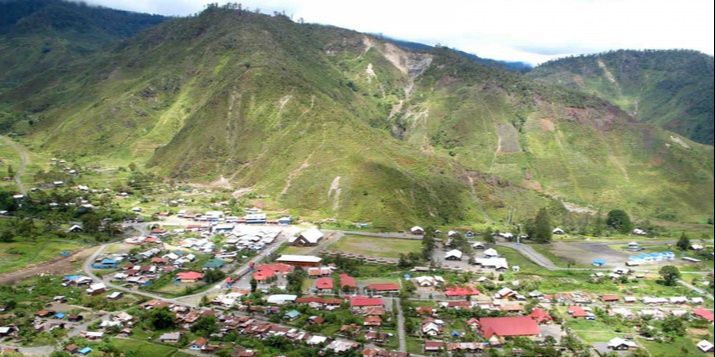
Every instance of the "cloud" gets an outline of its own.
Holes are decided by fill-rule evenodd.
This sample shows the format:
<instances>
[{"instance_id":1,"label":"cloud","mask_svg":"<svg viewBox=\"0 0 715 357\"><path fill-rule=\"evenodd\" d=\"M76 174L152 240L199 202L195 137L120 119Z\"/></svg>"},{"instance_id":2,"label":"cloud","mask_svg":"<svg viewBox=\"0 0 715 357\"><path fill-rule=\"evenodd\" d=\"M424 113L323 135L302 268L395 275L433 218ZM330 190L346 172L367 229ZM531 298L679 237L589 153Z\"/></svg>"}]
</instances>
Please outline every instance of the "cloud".
<instances>
[{"instance_id":1,"label":"cloud","mask_svg":"<svg viewBox=\"0 0 715 357\"><path fill-rule=\"evenodd\" d=\"M265 13L284 11L295 19L302 18L307 22L327 24L429 44L441 44L474 53L480 56L504 60L529 62L534 64L562 56L625 48L650 49L689 48L713 55L714 12L712 0L681 0L677 1L635 0L444 0L437 2L423 2L400 0L246 0L240 2L252 9L259 8ZM187 15L201 11L209 0L86 0L90 3L116 8L169 15Z\"/></svg>"}]
</instances>

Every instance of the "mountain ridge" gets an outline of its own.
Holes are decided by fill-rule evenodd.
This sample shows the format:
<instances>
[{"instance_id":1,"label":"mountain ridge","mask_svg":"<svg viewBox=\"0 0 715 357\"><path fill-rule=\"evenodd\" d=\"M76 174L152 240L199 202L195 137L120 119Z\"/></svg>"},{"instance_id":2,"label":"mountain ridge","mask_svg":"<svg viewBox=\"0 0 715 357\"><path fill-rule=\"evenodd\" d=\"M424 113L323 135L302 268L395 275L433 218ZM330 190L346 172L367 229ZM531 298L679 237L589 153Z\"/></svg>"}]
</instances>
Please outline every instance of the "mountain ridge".
<instances>
[{"instance_id":1,"label":"mountain ridge","mask_svg":"<svg viewBox=\"0 0 715 357\"><path fill-rule=\"evenodd\" d=\"M638 216L697 221L712 213L712 203L702 199L703 193L712 192L712 149L683 139L673 140L667 132L639 122L603 99L532 80L520 74L480 64L450 50L410 51L370 35L328 26L294 23L288 18L213 7L194 17L169 19L113 46L112 50L75 60L61 69L53 68L0 96L0 108L6 108L16 120L12 130L24 129L36 149L88 161L136 162L169 179L207 182L222 178L265 195L275 208L288 208L301 215L373 222L379 227L397 227L419 222L451 223L492 221L517 210L516 220L531 217L539 207L560 205L555 196L585 206L628 208ZM655 193L649 184L661 184Z\"/></svg>"}]
</instances>

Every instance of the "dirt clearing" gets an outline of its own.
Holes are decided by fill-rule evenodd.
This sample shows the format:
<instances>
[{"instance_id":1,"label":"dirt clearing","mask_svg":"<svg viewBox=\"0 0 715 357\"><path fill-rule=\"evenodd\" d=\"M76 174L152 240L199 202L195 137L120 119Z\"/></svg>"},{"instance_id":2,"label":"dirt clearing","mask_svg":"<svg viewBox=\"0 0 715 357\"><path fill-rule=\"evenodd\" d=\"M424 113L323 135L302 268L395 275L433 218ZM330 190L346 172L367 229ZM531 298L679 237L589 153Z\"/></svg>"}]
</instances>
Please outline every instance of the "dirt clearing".
<instances>
[{"instance_id":1,"label":"dirt clearing","mask_svg":"<svg viewBox=\"0 0 715 357\"><path fill-rule=\"evenodd\" d=\"M44 274L50 274L55 275L72 273L78 270L74 263L83 261L97 249L97 247L90 247L79 251L67 257L60 258L34 265L12 272L7 273L0 275L0 285L12 284L19 281L36 276Z\"/></svg>"}]
</instances>

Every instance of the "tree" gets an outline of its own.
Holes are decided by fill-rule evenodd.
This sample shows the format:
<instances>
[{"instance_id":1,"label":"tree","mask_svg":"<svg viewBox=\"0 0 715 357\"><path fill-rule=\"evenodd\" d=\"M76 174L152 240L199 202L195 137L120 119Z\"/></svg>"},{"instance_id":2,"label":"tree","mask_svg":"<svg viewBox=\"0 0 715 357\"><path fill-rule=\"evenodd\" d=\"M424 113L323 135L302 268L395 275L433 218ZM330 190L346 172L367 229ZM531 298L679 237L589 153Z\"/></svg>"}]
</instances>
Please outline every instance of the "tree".
<instances>
[{"instance_id":1,"label":"tree","mask_svg":"<svg viewBox=\"0 0 715 357\"><path fill-rule=\"evenodd\" d=\"M205 282L210 284L213 283L217 282L221 280L225 277L225 273L222 271L218 269L209 269L205 271L203 279Z\"/></svg>"},{"instance_id":2,"label":"tree","mask_svg":"<svg viewBox=\"0 0 715 357\"><path fill-rule=\"evenodd\" d=\"M620 209L610 210L607 216L606 224L610 227L624 234L628 233L633 229L632 223L628 214L623 210Z\"/></svg>"},{"instance_id":3,"label":"tree","mask_svg":"<svg viewBox=\"0 0 715 357\"><path fill-rule=\"evenodd\" d=\"M251 293L254 293L257 289L257 283L256 279L252 278L250 281L250 288Z\"/></svg>"},{"instance_id":4,"label":"tree","mask_svg":"<svg viewBox=\"0 0 715 357\"><path fill-rule=\"evenodd\" d=\"M688 237L683 231L676 245L682 251L686 251L690 246L690 241Z\"/></svg>"},{"instance_id":5,"label":"tree","mask_svg":"<svg viewBox=\"0 0 715 357\"><path fill-rule=\"evenodd\" d=\"M546 209L542 207L538 212L534 221L534 229L532 239L537 242L542 243L550 243L552 236L552 227L549 215Z\"/></svg>"},{"instance_id":6,"label":"tree","mask_svg":"<svg viewBox=\"0 0 715 357\"><path fill-rule=\"evenodd\" d=\"M494 233L491 227L487 227L482 234L486 243L495 243L494 234Z\"/></svg>"},{"instance_id":7,"label":"tree","mask_svg":"<svg viewBox=\"0 0 715 357\"><path fill-rule=\"evenodd\" d=\"M428 227L425 229L422 241L422 255L424 260L431 261L433 249L434 249L434 239L435 231L433 227Z\"/></svg>"},{"instance_id":8,"label":"tree","mask_svg":"<svg viewBox=\"0 0 715 357\"><path fill-rule=\"evenodd\" d=\"M664 285L673 286L677 284L677 281L681 276L678 268L671 265L667 265L662 267L659 271Z\"/></svg>"},{"instance_id":9,"label":"tree","mask_svg":"<svg viewBox=\"0 0 715 357\"><path fill-rule=\"evenodd\" d=\"M669 316L664 319L661 327L664 333L672 335L681 336L685 335L685 327L681 319L675 316Z\"/></svg>"},{"instance_id":10,"label":"tree","mask_svg":"<svg viewBox=\"0 0 715 357\"><path fill-rule=\"evenodd\" d=\"M175 325L175 315L167 308L159 308L150 310L148 318L149 323L157 330L167 329Z\"/></svg>"},{"instance_id":11,"label":"tree","mask_svg":"<svg viewBox=\"0 0 715 357\"><path fill-rule=\"evenodd\" d=\"M218 330L216 319L214 316L202 316L190 327L191 331L197 334L207 338L213 333L217 332Z\"/></svg>"}]
</instances>

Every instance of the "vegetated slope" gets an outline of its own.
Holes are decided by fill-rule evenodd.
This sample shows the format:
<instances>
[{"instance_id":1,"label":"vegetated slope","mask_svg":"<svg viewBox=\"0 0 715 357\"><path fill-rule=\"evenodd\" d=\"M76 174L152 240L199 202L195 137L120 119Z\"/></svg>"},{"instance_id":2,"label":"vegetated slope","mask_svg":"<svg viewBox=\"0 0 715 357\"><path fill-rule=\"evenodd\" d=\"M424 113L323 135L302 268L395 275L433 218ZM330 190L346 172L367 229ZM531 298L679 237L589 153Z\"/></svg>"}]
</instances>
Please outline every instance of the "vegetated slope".
<instances>
[{"instance_id":1,"label":"vegetated slope","mask_svg":"<svg viewBox=\"0 0 715 357\"><path fill-rule=\"evenodd\" d=\"M72 62L66 69L46 71L42 80L33 79L0 96L0 102L19 114L31 111L35 122L29 137L40 149L87 160L137 161L173 179L210 181L222 177L267 196L268 202L307 216L371 221L378 227L394 228L417 222L443 224L491 220L516 210L515 220L533 215L537 208L555 203L554 196L594 207L623 207L645 217L698 220L712 213L712 149L638 122L603 100L532 81L522 75L475 63L447 49L415 53L371 36L331 27L293 23L290 19L211 7L198 16L167 21L115 47L111 52Z\"/></svg>"},{"instance_id":2,"label":"vegetated slope","mask_svg":"<svg viewBox=\"0 0 715 357\"><path fill-rule=\"evenodd\" d=\"M134 35L144 29L164 21L165 17L88 6L81 3L56 0L2 0L0 4L0 93L10 90L30 77L42 77L47 69L63 69L72 58L90 55L101 49ZM5 129L20 119L0 106L0 125Z\"/></svg>"},{"instance_id":3,"label":"vegetated slope","mask_svg":"<svg viewBox=\"0 0 715 357\"><path fill-rule=\"evenodd\" d=\"M713 57L695 51L685 50L650 50L646 51L621 50L606 53L566 58L548 62L537 67L528 74L532 78L569 87L597 95L612 102L642 121L654 124L681 134L701 143L713 145L713 80Z\"/></svg>"}]
</instances>

